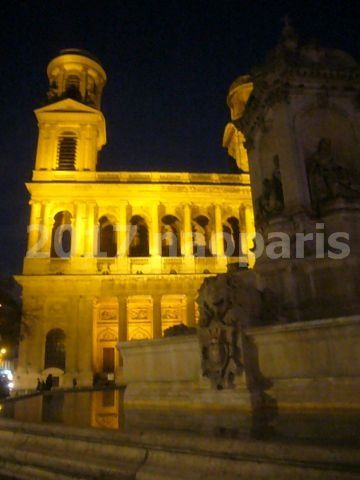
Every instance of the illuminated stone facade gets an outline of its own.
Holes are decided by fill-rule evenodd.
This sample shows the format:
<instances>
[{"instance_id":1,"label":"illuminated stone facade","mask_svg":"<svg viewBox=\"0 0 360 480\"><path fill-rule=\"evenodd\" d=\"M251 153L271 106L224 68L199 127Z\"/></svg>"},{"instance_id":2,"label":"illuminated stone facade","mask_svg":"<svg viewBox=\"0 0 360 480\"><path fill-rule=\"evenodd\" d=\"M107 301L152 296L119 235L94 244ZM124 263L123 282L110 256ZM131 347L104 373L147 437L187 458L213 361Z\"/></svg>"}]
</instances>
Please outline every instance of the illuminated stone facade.
<instances>
[{"instance_id":1,"label":"illuminated stone facade","mask_svg":"<svg viewBox=\"0 0 360 480\"><path fill-rule=\"evenodd\" d=\"M245 233L254 231L252 206L246 152L240 139L224 142L241 169L239 174L140 172L97 172L97 154L106 142L105 120L100 109L101 93L106 81L106 74L98 62L85 52L66 50L49 63L48 70L50 88L47 105L35 111L39 127L39 136L33 180L26 184L31 197L31 210L27 254L24 261L23 275L16 277L23 287L24 319L27 328L20 349L17 384L18 388L33 388L37 378L52 372L62 385L71 385L75 377L79 385L92 384L94 374L114 374L117 381L121 381L121 359L116 347L117 341L160 338L166 328L179 323L194 325L196 321L195 299L199 288L206 276L226 271L229 263L253 263ZM249 84L245 82L245 96L249 94ZM240 104L242 96L234 100Z\"/></svg>"}]
</instances>

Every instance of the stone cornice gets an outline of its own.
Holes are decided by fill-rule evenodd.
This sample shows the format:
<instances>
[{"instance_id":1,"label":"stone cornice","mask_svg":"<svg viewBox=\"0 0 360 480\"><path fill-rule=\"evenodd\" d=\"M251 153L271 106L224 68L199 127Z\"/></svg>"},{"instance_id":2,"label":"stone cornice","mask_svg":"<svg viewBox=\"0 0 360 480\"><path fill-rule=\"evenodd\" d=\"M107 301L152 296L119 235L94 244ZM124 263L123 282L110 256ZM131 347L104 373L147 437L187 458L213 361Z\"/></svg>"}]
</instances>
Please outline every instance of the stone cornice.
<instances>
[{"instance_id":1,"label":"stone cornice","mask_svg":"<svg viewBox=\"0 0 360 480\"><path fill-rule=\"evenodd\" d=\"M251 149L253 145L253 139L255 134L258 129L265 130L265 117L267 110L277 103L284 102L289 103L291 95L300 92L304 92L307 88L313 91L323 92L324 88L330 91L335 91L342 94L347 94L358 91L360 87L360 67L338 68L331 68L320 64L308 65L288 65L280 64L272 70L267 66L262 69L254 77L254 89L247 103L242 118L232 123L246 136L246 148Z\"/></svg>"},{"instance_id":2,"label":"stone cornice","mask_svg":"<svg viewBox=\"0 0 360 480\"><path fill-rule=\"evenodd\" d=\"M70 171L48 170L34 170L32 181L37 182L94 183L99 184L103 183L124 184L187 184L194 185L198 184L223 185L245 185L249 183L249 178L248 174L218 173L175 172L159 172L149 171L145 172L117 171Z\"/></svg>"}]
</instances>

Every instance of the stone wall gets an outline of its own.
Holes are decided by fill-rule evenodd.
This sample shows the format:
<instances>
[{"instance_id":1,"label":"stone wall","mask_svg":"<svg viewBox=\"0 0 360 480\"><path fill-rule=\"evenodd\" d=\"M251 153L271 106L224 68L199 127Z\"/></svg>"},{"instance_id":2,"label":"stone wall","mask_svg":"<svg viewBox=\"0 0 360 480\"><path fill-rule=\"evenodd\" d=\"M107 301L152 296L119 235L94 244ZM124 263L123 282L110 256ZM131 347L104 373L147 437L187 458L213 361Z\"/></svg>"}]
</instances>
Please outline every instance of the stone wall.
<instances>
[{"instance_id":1,"label":"stone wall","mask_svg":"<svg viewBox=\"0 0 360 480\"><path fill-rule=\"evenodd\" d=\"M262 374L272 382L273 386L268 392L277 402L279 407L320 408L324 407L339 408L360 408L360 364L358 360L358 353L360 349L360 316L338 318L251 329L247 334L252 338L257 349L259 365Z\"/></svg>"},{"instance_id":2,"label":"stone wall","mask_svg":"<svg viewBox=\"0 0 360 480\"><path fill-rule=\"evenodd\" d=\"M273 399L280 410L288 408L299 409L360 409L360 365L357 359L357 353L360 349L360 316L355 316L317 321L303 322L278 326L252 328L246 332L256 349L260 371L268 381L269 388L265 391ZM129 406L157 406L201 408L225 408L247 410L251 409L251 401L247 386L245 375L237 379L235 388L231 390L212 390L208 381L202 377L199 346L196 336L159 339L155 341L121 342L119 347L124 360L124 377L127 387L125 394L125 403Z\"/></svg>"}]
</instances>

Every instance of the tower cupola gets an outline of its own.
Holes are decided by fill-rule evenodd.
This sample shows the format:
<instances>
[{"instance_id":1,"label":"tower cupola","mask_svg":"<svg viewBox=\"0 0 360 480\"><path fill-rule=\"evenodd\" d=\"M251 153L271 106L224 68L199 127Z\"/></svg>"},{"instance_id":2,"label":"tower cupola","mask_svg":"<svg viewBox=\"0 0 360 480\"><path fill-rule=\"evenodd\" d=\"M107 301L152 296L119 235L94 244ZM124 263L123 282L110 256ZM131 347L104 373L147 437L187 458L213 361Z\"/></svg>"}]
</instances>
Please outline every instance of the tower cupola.
<instances>
[{"instance_id":1,"label":"tower cupola","mask_svg":"<svg viewBox=\"0 0 360 480\"><path fill-rule=\"evenodd\" d=\"M47 70L50 87L48 94L48 101L45 106L34 111L38 121L39 135L35 167L35 171L95 171L97 165L98 153L106 143L106 126L104 117L100 109L102 91L106 81L106 73L98 61L88 52L75 49L67 49L61 51L59 55L50 61Z\"/></svg>"},{"instance_id":2,"label":"tower cupola","mask_svg":"<svg viewBox=\"0 0 360 480\"><path fill-rule=\"evenodd\" d=\"M93 107L100 109L102 91L106 81L106 74L104 70L97 59L88 52L84 50L74 49L65 49L60 51L59 55L51 60L47 68L47 73L49 80L48 102L52 103L65 98L71 98Z\"/></svg>"},{"instance_id":3,"label":"tower cupola","mask_svg":"<svg viewBox=\"0 0 360 480\"><path fill-rule=\"evenodd\" d=\"M238 123L242 116L247 102L253 89L253 85L250 76L244 75L237 78L230 87L227 99L227 103L229 107L231 116L231 121L226 125L223 140L223 147L227 149L228 155L236 161L236 165L239 170L246 173L249 169L247 153L245 146L245 138L238 126Z\"/></svg>"}]
</instances>

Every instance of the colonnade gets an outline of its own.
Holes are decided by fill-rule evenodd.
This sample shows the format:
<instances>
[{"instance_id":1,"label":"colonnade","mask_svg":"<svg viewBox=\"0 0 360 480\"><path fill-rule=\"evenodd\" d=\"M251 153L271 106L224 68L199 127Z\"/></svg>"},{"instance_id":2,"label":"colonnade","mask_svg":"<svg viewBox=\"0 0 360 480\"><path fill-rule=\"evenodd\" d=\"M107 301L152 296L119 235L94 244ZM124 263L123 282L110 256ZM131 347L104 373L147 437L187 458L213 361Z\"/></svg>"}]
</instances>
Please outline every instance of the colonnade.
<instances>
[{"instance_id":1,"label":"colonnade","mask_svg":"<svg viewBox=\"0 0 360 480\"><path fill-rule=\"evenodd\" d=\"M183 203L168 211L159 203L154 203L145 208L134 207L125 202L107 208L92 201L87 202L83 201L69 204L57 204L53 202L42 202L32 200L30 222L28 229L28 257L50 256L55 214L68 212L71 219L71 225L62 225L62 229L70 229L72 237L70 257L95 257L99 255L99 222L100 218L106 218L113 228L114 242L116 246L116 256L131 256L129 249L133 240L131 234L131 225L137 227L136 223L132 223L135 217L142 219L144 227L147 231L148 255L153 256L163 256L162 243L164 241L163 220L166 216L176 219L177 227L172 229L180 244L179 253L170 256L220 256L229 255L224 246L224 226L229 218L235 219L238 223L240 233L249 233L253 231L252 207L249 203L236 206L231 206L214 203L207 205L198 205L190 203ZM240 251L244 253L248 251L246 235L241 235ZM202 241L208 249L210 254L199 254L196 249Z\"/></svg>"}]
</instances>

